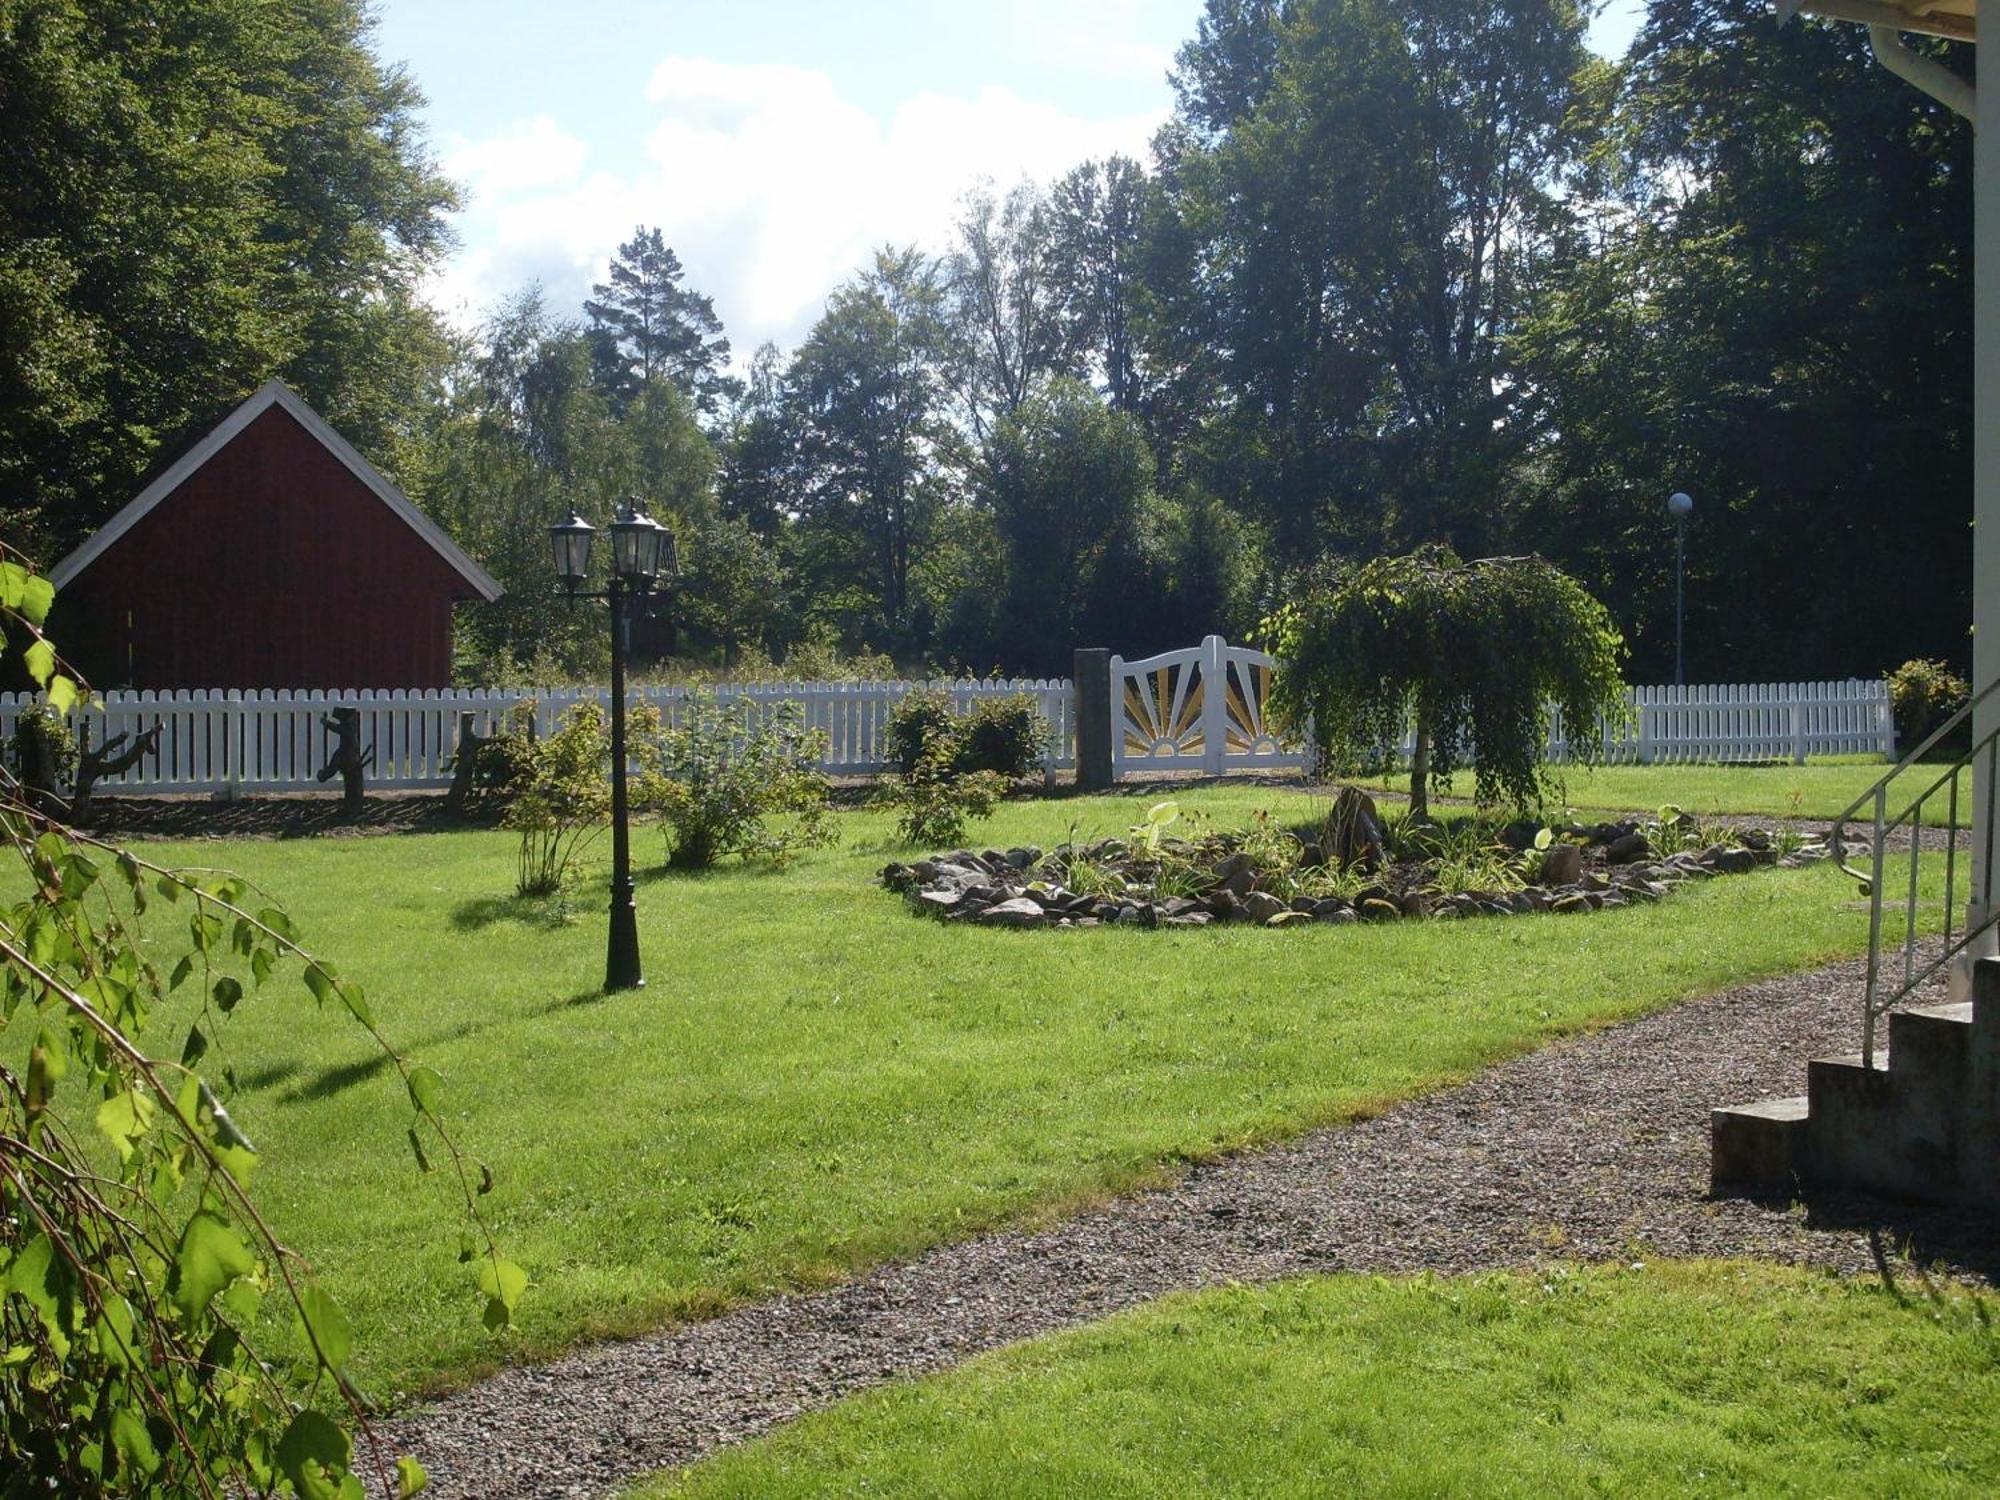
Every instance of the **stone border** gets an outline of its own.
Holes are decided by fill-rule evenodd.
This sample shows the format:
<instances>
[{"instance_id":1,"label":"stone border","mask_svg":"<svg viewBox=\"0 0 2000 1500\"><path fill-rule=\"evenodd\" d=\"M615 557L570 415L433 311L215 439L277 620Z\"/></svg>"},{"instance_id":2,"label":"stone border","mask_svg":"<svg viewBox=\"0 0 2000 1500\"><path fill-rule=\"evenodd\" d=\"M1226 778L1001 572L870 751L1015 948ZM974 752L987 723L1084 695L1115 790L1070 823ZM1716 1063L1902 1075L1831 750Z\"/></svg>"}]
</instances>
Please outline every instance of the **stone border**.
<instances>
[{"instance_id":1,"label":"stone border","mask_svg":"<svg viewBox=\"0 0 2000 1500\"><path fill-rule=\"evenodd\" d=\"M915 911L943 920L990 927L1075 929L1101 926L1192 927L1220 923L1288 926L1602 910L1657 901L1689 881L1740 874L1765 866L1793 868L1828 858L1826 846L1811 841L1786 850L1782 836L1755 827L1735 831L1735 844L1718 843L1657 858L1642 824L1630 822L1567 826L1543 854L1540 880L1519 887L1443 894L1428 882L1422 862L1380 867L1352 897L1297 895L1288 898L1267 888L1273 882L1235 835L1221 835L1197 844L1170 840L1161 847L1184 866L1196 869L1198 890L1162 897L1144 877L1153 867L1124 840L1104 840L1074 849L957 850L907 864L891 863L879 874L882 885L905 896ZM1124 896L1077 892L1063 884L1080 861L1124 879L1130 888ZM1532 825L1515 825L1521 859L1533 860ZM1320 864L1318 847L1304 844L1307 866Z\"/></svg>"}]
</instances>

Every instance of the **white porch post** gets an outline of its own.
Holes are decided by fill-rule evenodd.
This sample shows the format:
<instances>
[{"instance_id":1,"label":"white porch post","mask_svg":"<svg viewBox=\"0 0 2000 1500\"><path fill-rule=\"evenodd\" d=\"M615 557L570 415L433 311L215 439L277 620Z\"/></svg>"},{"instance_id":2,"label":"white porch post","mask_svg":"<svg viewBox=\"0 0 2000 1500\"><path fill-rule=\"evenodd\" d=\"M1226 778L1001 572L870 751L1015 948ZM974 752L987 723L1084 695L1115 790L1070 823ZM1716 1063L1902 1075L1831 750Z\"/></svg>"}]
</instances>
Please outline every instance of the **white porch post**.
<instances>
[{"instance_id":1,"label":"white porch post","mask_svg":"<svg viewBox=\"0 0 2000 1500\"><path fill-rule=\"evenodd\" d=\"M1984 79L1976 100L1974 283L1975 307L1973 558L1973 684L1976 692L2000 676L2000 84ZM1999 883L1983 842L1995 789L1984 758L1974 768L1973 869L1970 916L1977 918L1993 908ZM1972 739L1976 744L2000 728L2000 698L1994 698L1976 710Z\"/></svg>"}]
</instances>

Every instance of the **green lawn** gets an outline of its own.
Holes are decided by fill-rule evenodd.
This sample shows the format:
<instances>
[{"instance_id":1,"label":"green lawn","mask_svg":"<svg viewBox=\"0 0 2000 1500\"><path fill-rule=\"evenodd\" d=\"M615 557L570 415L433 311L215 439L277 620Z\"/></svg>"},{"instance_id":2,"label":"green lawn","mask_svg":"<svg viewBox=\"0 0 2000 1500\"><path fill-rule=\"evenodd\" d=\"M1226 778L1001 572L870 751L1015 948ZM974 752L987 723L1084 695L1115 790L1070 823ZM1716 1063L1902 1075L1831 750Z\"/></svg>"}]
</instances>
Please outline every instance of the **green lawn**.
<instances>
[{"instance_id":1,"label":"green lawn","mask_svg":"<svg viewBox=\"0 0 2000 1500\"><path fill-rule=\"evenodd\" d=\"M1720 813L1831 820L1891 769L1880 761L1835 760L1802 766L1658 765L1617 765L1563 769L1567 805L1579 811L1652 811L1670 802L1697 816ZM1903 812L1919 794L1946 775L1947 765L1906 771L1888 811L1891 818ZM1943 827L1948 821L1949 791L1942 785L1924 807L1924 823ZM1971 821L1971 780L1969 771L1960 771L1957 823L1967 827ZM1364 781L1368 787L1407 793L1406 773ZM1469 772L1458 778L1453 790L1469 798L1474 781Z\"/></svg>"},{"instance_id":2,"label":"green lawn","mask_svg":"<svg viewBox=\"0 0 2000 1500\"><path fill-rule=\"evenodd\" d=\"M376 1398L466 1380L501 1358L535 1356L842 1275L985 1227L1165 1177L1179 1162L1372 1111L1573 1030L1860 949L1866 916L1850 884L1825 866L1729 878L1686 890L1666 904L1592 915L1342 928L1014 933L950 928L917 919L871 879L894 849L884 815L842 813L843 845L782 874L648 875L638 894L650 988L602 998L602 873L567 926L511 902L515 841L504 833L192 845L149 853L237 869L287 900L307 942L365 985L385 1033L444 1076L462 1140L494 1167L493 1218L506 1248L535 1278L515 1337L501 1344L481 1333L443 1184L412 1172L400 1088L347 1021L282 991L241 1007L217 1043L246 1085L233 1113L266 1154L256 1182L279 1229L316 1262L360 1333L359 1377ZM1131 823L1143 801L1112 798L1010 803L981 833L992 844L1110 833ZM1228 824L1267 806L1289 821L1322 804L1293 791L1220 787L1180 799ZM178 1032L164 1024L149 1039L160 1053L178 1052ZM662 847L650 830L637 843L652 862Z\"/></svg>"},{"instance_id":3,"label":"green lawn","mask_svg":"<svg viewBox=\"0 0 2000 1500\"><path fill-rule=\"evenodd\" d=\"M930 1497L1307 1496L1418 1497L1717 1496L1987 1497L2000 1489L2000 1339L1993 1295L1950 1292L1902 1298L1875 1285L1756 1265L1697 1263L1455 1279L1334 1277L1173 1297L1089 1328L1001 1350L944 1375L860 1395L749 1446L639 1488L648 1500L847 1495Z\"/></svg>"}]
</instances>

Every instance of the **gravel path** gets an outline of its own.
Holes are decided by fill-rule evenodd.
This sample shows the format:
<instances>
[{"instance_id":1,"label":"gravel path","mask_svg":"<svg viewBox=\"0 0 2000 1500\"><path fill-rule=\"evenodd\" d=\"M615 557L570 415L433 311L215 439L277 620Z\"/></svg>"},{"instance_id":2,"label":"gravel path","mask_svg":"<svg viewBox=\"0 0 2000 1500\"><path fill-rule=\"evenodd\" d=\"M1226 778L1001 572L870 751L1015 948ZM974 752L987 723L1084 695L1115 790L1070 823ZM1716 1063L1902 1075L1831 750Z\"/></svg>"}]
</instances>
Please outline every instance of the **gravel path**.
<instances>
[{"instance_id":1,"label":"gravel path","mask_svg":"<svg viewBox=\"0 0 2000 1500\"><path fill-rule=\"evenodd\" d=\"M1707 1199L1707 1110L1718 1104L1801 1090L1809 1056L1850 1049L1861 968L1852 962L1734 990L1534 1053L1373 1120L1197 1167L1171 1188L1117 1200L1041 1232L1004 1232L943 1249L824 1293L781 1299L646 1338L596 1348L544 1367L514 1369L387 1426L387 1436L425 1463L438 1496L600 1496L645 1470L685 1463L884 1380L946 1368L981 1350L1098 1318L1175 1289L1328 1270L1464 1272L1552 1259L1748 1255L1864 1273L1904 1248L1958 1276L2000 1280L2000 1235L1962 1216L1835 1201L1812 1210Z\"/></svg>"}]
</instances>

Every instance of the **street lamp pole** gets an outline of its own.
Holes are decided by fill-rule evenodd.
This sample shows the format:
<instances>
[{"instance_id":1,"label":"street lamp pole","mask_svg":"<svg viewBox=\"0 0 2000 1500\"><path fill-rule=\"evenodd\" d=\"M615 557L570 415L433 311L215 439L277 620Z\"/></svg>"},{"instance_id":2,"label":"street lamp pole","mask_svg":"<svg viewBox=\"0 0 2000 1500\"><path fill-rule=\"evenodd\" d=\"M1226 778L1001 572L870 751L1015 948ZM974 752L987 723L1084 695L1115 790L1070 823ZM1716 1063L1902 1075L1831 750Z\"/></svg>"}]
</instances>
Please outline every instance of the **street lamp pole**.
<instances>
[{"instance_id":1,"label":"street lamp pole","mask_svg":"<svg viewBox=\"0 0 2000 1500\"><path fill-rule=\"evenodd\" d=\"M630 618L662 581L673 578L678 568L672 532L646 516L637 500L627 500L609 530L612 544L612 571L604 592L584 593L595 529L573 512L566 522L550 528L557 570L570 599L601 599L607 602L611 626L611 748L613 863L604 990L610 992L644 986L639 946L635 894L630 865L627 724L625 680Z\"/></svg>"},{"instance_id":2,"label":"street lamp pole","mask_svg":"<svg viewBox=\"0 0 2000 1500\"><path fill-rule=\"evenodd\" d=\"M1692 498L1684 492L1676 492L1669 497L1668 508L1675 521L1676 531L1675 604L1676 646L1675 686L1684 686L1684 561L1686 521L1693 508Z\"/></svg>"},{"instance_id":3,"label":"street lamp pole","mask_svg":"<svg viewBox=\"0 0 2000 1500\"><path fill-rule=\"evenodd\" d=\"M605 986L606 992L644 987L637 927L635 891L631 876L630 859L625 677L630 596L622 580L614 576L607 590L612 636L611 667L612 870Z\"/></svg>"}]
</instances>

